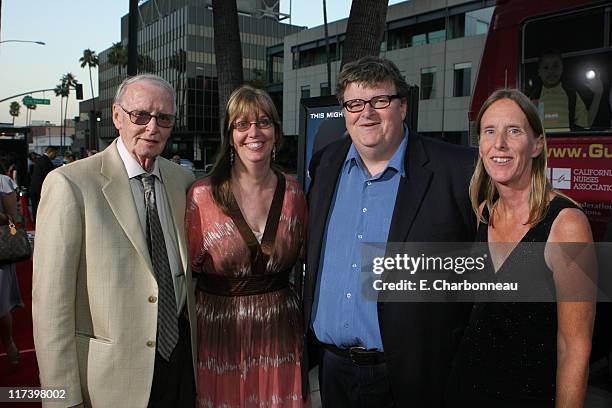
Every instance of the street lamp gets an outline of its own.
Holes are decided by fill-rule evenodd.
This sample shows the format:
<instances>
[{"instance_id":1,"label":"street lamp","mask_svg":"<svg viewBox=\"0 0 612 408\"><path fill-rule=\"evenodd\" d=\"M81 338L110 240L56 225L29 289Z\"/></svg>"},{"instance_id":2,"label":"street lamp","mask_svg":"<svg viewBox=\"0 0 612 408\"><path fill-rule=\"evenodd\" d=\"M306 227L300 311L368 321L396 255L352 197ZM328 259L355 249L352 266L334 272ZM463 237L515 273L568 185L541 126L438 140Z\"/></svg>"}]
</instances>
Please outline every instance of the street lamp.
<instances>
[{"instance_id":1,"label":"street lamp","mask_svg":"<svg viewBox=\"0 0 612 408\"><path fill-rule=\"evenodd\" d=\"M41 41L23 40L2 40L0 43L12 42L27 43L33 43L41 45L46 45L46 43Z\"/></svg>"}]
</instances>

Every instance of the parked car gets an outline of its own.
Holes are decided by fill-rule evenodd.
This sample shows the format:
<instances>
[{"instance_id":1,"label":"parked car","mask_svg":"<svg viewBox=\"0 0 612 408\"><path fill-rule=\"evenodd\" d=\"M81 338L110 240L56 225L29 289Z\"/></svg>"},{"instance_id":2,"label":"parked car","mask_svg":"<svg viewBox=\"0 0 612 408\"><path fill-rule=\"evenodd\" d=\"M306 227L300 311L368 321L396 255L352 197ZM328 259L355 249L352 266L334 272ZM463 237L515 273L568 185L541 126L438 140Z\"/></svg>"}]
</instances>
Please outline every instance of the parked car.
<instances>
[{"instance_id":1,"label":"parked car","mask_svg":"<svg viewBox=\"0 0 612 408\"><path fill-rule=\"evenodd\" d=\"M187 159L181 159L180 161L180 165L192 171L194 171L195 170L195 166L193 162Z\"/></svg>"}]
</instances>

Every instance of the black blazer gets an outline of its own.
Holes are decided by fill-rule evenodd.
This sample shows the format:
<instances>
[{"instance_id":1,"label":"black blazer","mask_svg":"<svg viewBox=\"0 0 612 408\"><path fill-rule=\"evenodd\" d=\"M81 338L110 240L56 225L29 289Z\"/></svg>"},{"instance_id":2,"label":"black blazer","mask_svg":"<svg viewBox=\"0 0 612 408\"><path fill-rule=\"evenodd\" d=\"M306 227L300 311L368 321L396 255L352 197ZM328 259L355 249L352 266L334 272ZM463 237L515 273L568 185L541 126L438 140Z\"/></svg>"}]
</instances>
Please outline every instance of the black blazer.
<instances>
[{"instance_id":1,"label":"black blazer","mask_svg":"<svg viewBox=\"0 0 612 408\"><path fill-rule=\"evenodd\" d=\"M41 192L43 182L46 177L48 173L55 169L55 166L51 160L47 155L43 154L36 161L33 167L31 178L29 191L31 196L39 197Z\"/></svg>"},{"instance_id":2,"label":"black blazer","mask_svg":"<svg viewBox=\"0 0 612 408\"><path fill-rule=\"evenodd\" d=\"M388 242L436 242L473 241L477 225L469 201L468 188L475 161L474 150L421 137L411 132L405 160L406 175L400 182L393 211ZM455 303L402 303L378 302L378 319L395 406L440 407L443 403L443 393L454 353L469 317L471 305ZM308 196L309 208L309 226L307 268L304 284L304 320L305 334L309 331L323 237L332 199L342 164L351 145L350 137L332 143L312 157L310 168L311 184ZM308 364L307 347L303 364L303 374L307 372Z\"/></svg>"}]
</instances>

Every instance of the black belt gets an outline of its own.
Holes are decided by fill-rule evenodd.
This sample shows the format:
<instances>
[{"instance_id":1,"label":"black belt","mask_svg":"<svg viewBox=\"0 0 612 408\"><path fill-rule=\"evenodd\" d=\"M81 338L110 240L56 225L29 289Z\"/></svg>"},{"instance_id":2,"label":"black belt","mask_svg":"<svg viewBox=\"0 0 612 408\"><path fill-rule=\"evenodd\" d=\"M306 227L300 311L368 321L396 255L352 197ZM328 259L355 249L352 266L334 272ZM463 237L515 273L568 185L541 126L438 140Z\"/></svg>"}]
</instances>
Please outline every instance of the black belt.
<instances>
[{"instance_id":1,"label":"black belt","mask_svg":"<svg viewBox=\"0 0 612 408\"><path fill-rule=\"evenodd\" d=\"M348 358L356 365L363 366L379 365L385 362L385 358L384 353L376 350L369 350L362 347L355 346L346 348L339 348L334 345L321 343L324 349L329 351L341 357Z\"/></svg>"},{"instance_id":2,"label":"black belt","mask_svg":"<svg viewBox=\"0 0 612 408\"><path fill-rule=\"evenodd\" d=\"M241 277L236 277L199 273L197 279L197 288L204 292L220 296L246 296L267 293L281 290L289 286L289 276L292 269L288 269L277 273L268 274L252 275Z\"/></svg>"}]
</instances>

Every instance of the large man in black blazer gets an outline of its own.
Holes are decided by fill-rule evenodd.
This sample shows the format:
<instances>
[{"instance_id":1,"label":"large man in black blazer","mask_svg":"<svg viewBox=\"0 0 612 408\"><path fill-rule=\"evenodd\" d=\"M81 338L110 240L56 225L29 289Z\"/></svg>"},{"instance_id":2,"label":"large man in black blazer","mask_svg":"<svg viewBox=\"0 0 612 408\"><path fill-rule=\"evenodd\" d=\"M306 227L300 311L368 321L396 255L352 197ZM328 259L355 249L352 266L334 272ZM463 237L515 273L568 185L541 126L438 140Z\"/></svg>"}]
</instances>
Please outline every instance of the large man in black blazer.
<instances>
[{"instance_id":1,"label":"large man in black blazer","mask_svg":"<svg viewBox=\"0 0 612 408\"><path fill-rule=\"evenodd\" d=\"M306 277L304 287L305 331L313 334L321 352L319 378L323 407L438 407L443 405L443 392L455 349L469 315L470 305L454 303L411 303L367 302L355 288L354 281L359 281L359 242L430 242L473 241L475 223L468 196L469 179L474 165L474 152L468 149L420 137L405 125L408 87L396 66L390 61L376 57L365 57L344 67L338 78L337 95L343 106L349 137L332 143L313 156L310 167L312 181L309 193L309 233Z\"/></svg>"},{"instance_id":2,"label":"large man in black blazer","mask_svg":"<svg viewBox=\"0 0 612 408\"><path fill-rule=\"evenodd\" d=\"M43 183L48 173L55 169L55 166L52 161L57 155L58 150L55 146L48 146L45 151L36 161L33 166L30 184L29 194L32 207L32 214L35 221Z\"/></svg>"}]
</instances>

